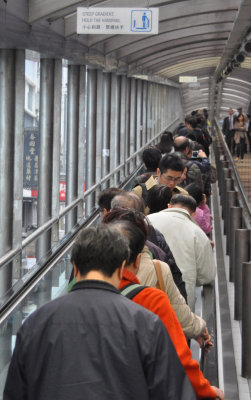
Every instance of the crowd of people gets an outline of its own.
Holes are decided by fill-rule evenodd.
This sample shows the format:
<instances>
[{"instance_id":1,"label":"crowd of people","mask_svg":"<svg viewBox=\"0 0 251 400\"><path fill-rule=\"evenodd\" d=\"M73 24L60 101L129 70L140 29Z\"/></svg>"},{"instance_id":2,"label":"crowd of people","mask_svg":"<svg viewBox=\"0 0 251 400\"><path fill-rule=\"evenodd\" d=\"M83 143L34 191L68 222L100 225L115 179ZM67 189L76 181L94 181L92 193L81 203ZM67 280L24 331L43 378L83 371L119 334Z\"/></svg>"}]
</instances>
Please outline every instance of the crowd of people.
<instances>
[{"instance_id":1,"label":"crowd of people","mask_svg":"<svg viewBox=\"0 0 251 400\"><path fill-rule=\"evenodd\" d=\"M108 188L100 194L98 201L101 217L100 225L82 230L72 249L72 259L73 269L67 294L43 306L27 318L18 333L15 348L7 377L4 395L4 400L25 399L99 399L106 400L161 399L165 400L225 399L223 390L211 385L204 376L197 361L193 360L189 345L192 339L197 340L201 347L209 348L213 345L206 321L195 313L196 287L213 282L216 273L211 236L212 218L210 211L211 179L211 165L208 157L212 140L207 128L206 112L197 111L185 118L185 123L178 126L174 133L164 132L159 144L145 149L142 155L145 171L135 179L134 188L130 192L117 188Z\"/></svg>"},{"instance_id":2,"label":"crowd of people","mask_svg":"<svg viewBox=\"0 0 251 400\"><path fill-rule=\"evenodd\" d=\"M225 137L226 142L232 155L235 156L235 161L243 161L245 153L251 152L251 116L248 114L244 115L241 108L237 108L237 113L234 113L234 110L230 107L228 116L224 118L222 127L222 131Z\"/></svg>"}]
</instances>

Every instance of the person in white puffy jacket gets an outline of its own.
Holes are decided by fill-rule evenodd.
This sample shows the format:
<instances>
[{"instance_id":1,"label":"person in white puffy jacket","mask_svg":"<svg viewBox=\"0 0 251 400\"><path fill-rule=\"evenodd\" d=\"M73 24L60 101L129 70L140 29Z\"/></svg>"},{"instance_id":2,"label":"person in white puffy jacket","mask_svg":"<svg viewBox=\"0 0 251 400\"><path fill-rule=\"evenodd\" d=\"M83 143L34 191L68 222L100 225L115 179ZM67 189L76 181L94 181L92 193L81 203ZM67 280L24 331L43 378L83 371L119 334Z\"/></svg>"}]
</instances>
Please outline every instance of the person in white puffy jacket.
<instances>
[{"instance_id":1,"label":"person in white puffy jacket","mask_svg":"<svg viewBox=\"0 0 251 400\"><path fill-rule=\"evenodd\" d=\"M161 211L150 215L148 217L153 226L163 234L172 252L178 266L182 273L183 280L185 281L188 298L188 304L193 312L195 307L195 287L210 283L215 279L216 269L212 248L208 237L194 221L192 217L196 209L196 202L191 196L178 194L171 199L167 209Z\"/></svg>"}]
</instances>

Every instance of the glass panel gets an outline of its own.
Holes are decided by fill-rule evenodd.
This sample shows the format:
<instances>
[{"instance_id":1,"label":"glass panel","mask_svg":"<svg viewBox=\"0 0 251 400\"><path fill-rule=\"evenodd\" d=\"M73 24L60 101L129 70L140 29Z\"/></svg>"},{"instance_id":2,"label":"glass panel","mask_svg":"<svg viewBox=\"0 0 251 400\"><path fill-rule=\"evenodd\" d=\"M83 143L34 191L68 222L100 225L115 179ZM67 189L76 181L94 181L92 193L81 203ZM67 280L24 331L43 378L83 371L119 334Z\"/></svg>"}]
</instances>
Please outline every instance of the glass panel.
<instances>
[{"instance_id":1,"label":"glass panel","mask_svg":"<svg viewBox=\"0 0 251 400\"><path fill-rule=\"evenodd\" d=\"M27 297L17 306L4 323L1 324L0 329L0 355L1 353L0 362L0 399L3 399L3 392L9 364L15 344L17 332L26 318L39 307L51 300L52 300L66 293L68 284L72 269L72 265L70 261L70 253L66 253L62 258L40 281L33 289Z\"/></svg>"}]
</instances>

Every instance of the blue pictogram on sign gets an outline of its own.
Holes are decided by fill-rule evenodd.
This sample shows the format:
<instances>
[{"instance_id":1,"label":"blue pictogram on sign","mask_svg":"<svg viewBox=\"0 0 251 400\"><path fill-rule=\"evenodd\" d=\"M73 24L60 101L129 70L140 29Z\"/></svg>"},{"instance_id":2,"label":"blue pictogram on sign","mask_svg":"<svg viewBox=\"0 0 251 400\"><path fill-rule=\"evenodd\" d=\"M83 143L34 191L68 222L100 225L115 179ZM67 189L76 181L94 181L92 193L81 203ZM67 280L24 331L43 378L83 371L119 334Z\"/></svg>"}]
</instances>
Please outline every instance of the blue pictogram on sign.
<instances>
[{"instance_id":1,"label":"blue pictogram on sign","mask_svg":"<svg viewBox=\"0 0 251 400\"><path fill-rule=\"evenodd\" d=\"M131 31L134 32L151 32L152 30L152 11L150 10L132 10L131 13Z\"/></svg>"}]
</instances>

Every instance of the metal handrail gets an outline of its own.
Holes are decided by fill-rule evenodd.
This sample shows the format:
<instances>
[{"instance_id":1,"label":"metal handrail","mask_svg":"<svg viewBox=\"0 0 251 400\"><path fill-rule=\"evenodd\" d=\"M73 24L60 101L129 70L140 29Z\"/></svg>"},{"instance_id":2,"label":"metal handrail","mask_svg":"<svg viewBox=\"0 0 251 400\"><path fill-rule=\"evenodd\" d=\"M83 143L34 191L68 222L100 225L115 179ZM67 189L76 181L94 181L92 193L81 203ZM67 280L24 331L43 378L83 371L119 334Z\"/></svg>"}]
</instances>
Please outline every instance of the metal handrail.
<instances>
[{"instance_id":1,"label":"metal handrail","mask_svg":"<svg viewBox=\"0 0 251 400\"><path fill-rule=\"evenodd\" d=\"M238 190L244 206L249 215L249 219L251 220L251 211L247 197L243 188L241 180L239 174L233 161L232 156L228 147L224 139L223 134L219 125L218 121L215 118L215 124L217 128L218 133L219 133L224 150L227 155L228 160L230 163L233 170L236 184L237 184ZM251 226L248 220L247 222L247 229L251 229Z\"/></svg>"},{"instance_id":2,"label":"metal handrail","mask_svg":"<svg viewBox=\"0 0 251 400\"><path fill-rule=\"evenodd\" d=\"M56 223L64 216L74 208L88 196L91 194L103 184L107 181L115 174L121 170L126 165L140 154L144 148L150 145L162 135L165 130L169 128L178 122L179 118L174 119L168 126L129 157L125 161L125 162L116 167L116 168L100 180L100 182L87 189L84 194L73 201L68 205L59 213L58 217L54 217L49 220L37 229L25 239L22 242L16 249L12 249L0 258L0 268L4 265L9 262L28 245L39 237L43 233L52 227Z\"/></svg>"}]
</instances>

